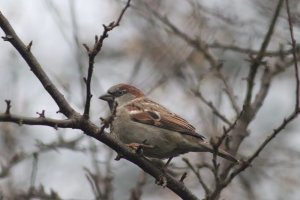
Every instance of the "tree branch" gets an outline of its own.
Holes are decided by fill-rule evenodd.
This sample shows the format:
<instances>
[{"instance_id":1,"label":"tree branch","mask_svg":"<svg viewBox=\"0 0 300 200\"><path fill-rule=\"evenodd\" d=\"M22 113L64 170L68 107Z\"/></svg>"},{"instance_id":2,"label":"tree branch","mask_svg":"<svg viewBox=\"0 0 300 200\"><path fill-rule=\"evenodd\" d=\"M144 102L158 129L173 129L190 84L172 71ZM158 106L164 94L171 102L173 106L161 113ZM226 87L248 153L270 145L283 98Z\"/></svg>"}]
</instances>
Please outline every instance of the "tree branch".
<instances>
[{"instance_id":1,"label":"tree branch","mask_svg":"<svg viewBox=\"0 0 300 200\"><path fill-rule=\"evenodd\" d=\"M185 185L169 175L165 174L158 168L149 160L143 157L132 151L127 147L123 144L112 137L108 134L98 134L100 130L97 126L86 120L81 119L81 129L88 135L102 142L107 145L113 149L118 153L119 153L127 160L134 163L157 180L159 180L163 175L166 179L167 183L167 187L170 189L183 199L196 200L198 199Z\"/></svg>"},{"instance_id":2,"label":"tree branch","mask_svg":"<svg viewBox=\"0 0 300 200\"><path fill-rule=\"evenodd\" d=\"M150 12L152 12L153 16L157 18L159 20L165 25L176 35L188 44L195 48L198 51L203 54L203 55L207 60L213 69L214 68L218 68L220 65L220 63L211 52L210 53L208 47L207 49L207 44L203 41L197 38L198 39L195 39L189 36L189 35L182 31L171 22L166 16L162 16L160 13L153 9L149 6L145 5Z\"/></svg>"},{"instance_id":3,"label":"tree branch","mask_svg":"<svg viewBox=\"0 0 300 200\"><path fill-rule=\"evenodd\" d=\"M182 158L182 159L186 164L192 171L195 175L199 182L203 188L205 192L206 196L207 196L211 193L210 189L204 181L201 176L199 170L197 171L190 162L187 158Z\"/></svg>"},{"instance_id":4,"label":"tree branch","mask_svg":"<svg viewBox=\"0 0 300 200\"><path fill-rule=\"evenodd\" d=\"M286 118L283 121L278 127L274 129L272 134L265 139L265 140L258 148L253 154L252 156L245 161L235 170L229 176L224 183L224 187L228 185L233 179L236 176L250 166L254 159L257 158L262 151L279 133L291 122L298 116L300 112L299 103L299 92L300 90L298 68L296 54L296 45L293 34L293 30L289 8L289 4L288 0L286 0L286 7L288 15L288 20L293 49L294 67L296 89L295 94L295 106L293 112Z\"/></svg>"},{"instance_id":5,"label":"tree branch","mask_svg":"<svg viewBox=\"0 0 300 200\"><path fill-rule=\"evenodd\" d=\"M191 92L193 92L195 96L200 98L200 100L212 110L213 114L214 114L219 118L225 123L229 125L231 125L231 122L221 113L219 111L213 104L212 102L204 98L204 97L200 91L198 90L194 90Z\"/></svg>"},{"instance_id":6,"label":"tree branch","mask_svg":"<svg viewBox=\"0 0 300 200\"><path fill-rule=\"evenodd\" d=\"M76 119L66 119L62 120L49 118L39 117L27 117L18 115L8 114L10 115L4 114L0 114L0 122L10 122L15 123L21 126L22 125L39 125L52 127L56 129L61 128L78 128Z\"/></svg>"},{"instance_id":7,"label":"tree branch","mask_svg":"<svg viewBox=\"0 0 300 200\"><path fill-rule=\"evenodd\" d=\"M248 48L244 48L239 46L227 44L223 44L216 42L206 45L208 46L208 48L214 49L218 49L226 51L231 51L239 53L254 55L258 55L260 51ZM293 54L294 50L295 49L291 48L286 50L280 50L282 49L275 51L277 50L271 51L265 51L264 56L267 57L282 57ZM296 47L296 52L299 52L300 50L300 46Z\"/></svg>"},{"instance_id":8,"label":"tree branch","mask_svg":"<svg viewBox=\"0 0 300 200\"><path fill-rule=\"evenodd\" d=\"M279 16L280 12L283 2L283 0L279 0L275 11L270 24L269 28L263 41L259 52L258 53L256 57L253 61L250 67L249 74L247 78L248 83L247 88L246 96L244 102L244 108L249 109L249 108L251 101L252 93L253 91L254 81L258 67L259 67L265 55L265 52L267 48L274 30L275 25Z\"/></svg>"},{"instance_id":9,"label":"tree branch","mask_svg":"<svg viewBox=\"0 0 300 200\"><path fill-rule=\"evenodd\" d=\"M73 109L68 103L64 97L58 90L50 80L46 73L43 70L41 66L35 57L27 47L20 39L15 32L4 15L0 11L0 26L7 36L1 37L5 40L3 41L9 41L16 49L21 55L24 59L32 71L42 84L45 89L51 96L58 106L59 107L59 111L63 113L65 116L70 117L76 114L76 113Z\"/></svg>"},{"instance_id":10,"label":"tree branch","mask_svg":"<svg viewBox=\"0 0 300 200\"><path fill-rule=\"evenodd\" d=\"M296 90L296 98L295 109L298 110L299 110L299 96L300 92L299 85L299 74L298 63L296 53L296 42L294 38L293 29L292 21L290 11L289 4L289 0L286 0L286 6L288 18L288 22L289 26L291 39L293 51L294 67L295 72Z\"/></svg>"},{"instance_id":11,"label":"tree branch","mask_svg":"<svg viewBox=\"0 0 300 200\"><path fill-rule=\"evenodd\" d=\"M119 26L123 16L124 16L125 11L129 8L131 0L128 0L125 6L122 10L116 22L112 22L108 25L103 25L104 30L101 36L99 36L99 40L97 34L95 37L95 41L92 51L85 43L84 46L87 51L89 59L89 63L88 72L87 78L83 78L86 84L86 100L83 117L84 116L87 120L89 118L90 106L90 102L92 97L91 90L91 82L93 71L94 66L95 58L102 48L104 40L108 37L108 33L118 26Z\"/></svg>"},{"instance_id":12,"label":"tree branch","mask_svg":"<svg viewBox=\"0 0 300 200\"><path fill-rule=\"evenodd\" d=\"M99 134L100 128L82 116L73 109L54 85L43 70L38 62L31 52L27 50L27 49L23 42L20 40L7 20L0 11L0 26L7 35L2 39L9 41L18 51L26 61L30 68L59 107L61 112L65 114L70 119L64 120L51 120L47 118L31 118L21 117L13 115L1 114L0 121L10 122L33 125L45 125L53 127L67 127L81 130L86 134L105 144L121 154L126 159L135 164L141 168L156 179L160 179L162 175L166 177L167 183L167 187L183 199L195 200L199 199L181 182L180 182L169 175L164 174L154 165L148 159L144 158L133 152L120 142L113 138L108 134ZM105 27L109 29L119 24L119 23L123 15L122 13L116 24ZM96 49L102 48L99 42L99 46Z\"/></svg>"}]
</instances>

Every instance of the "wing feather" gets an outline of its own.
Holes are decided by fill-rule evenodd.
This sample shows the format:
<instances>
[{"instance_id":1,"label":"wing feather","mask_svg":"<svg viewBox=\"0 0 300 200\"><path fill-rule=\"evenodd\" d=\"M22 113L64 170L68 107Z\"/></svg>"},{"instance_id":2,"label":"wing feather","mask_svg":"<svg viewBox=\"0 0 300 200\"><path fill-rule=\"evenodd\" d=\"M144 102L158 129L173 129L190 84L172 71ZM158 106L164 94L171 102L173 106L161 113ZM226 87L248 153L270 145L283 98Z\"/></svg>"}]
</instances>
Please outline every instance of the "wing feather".
<instances>
[{"instance_id":1,"label":"wing feather","mask_svg":"<svg viewBox=\"0 0 300 200\"><path fill-rule=\"evenodd\" d=\"M183 134L190 135L199 138L203 140L205 137L197 133L194 127L187 121L174 113L171 112L166 108L148 99L142 99L126 106L129 111L131 119L136 122L142 123L150 125L155 126L169 130L179 132Z\"/></svg>"}]
</instances>

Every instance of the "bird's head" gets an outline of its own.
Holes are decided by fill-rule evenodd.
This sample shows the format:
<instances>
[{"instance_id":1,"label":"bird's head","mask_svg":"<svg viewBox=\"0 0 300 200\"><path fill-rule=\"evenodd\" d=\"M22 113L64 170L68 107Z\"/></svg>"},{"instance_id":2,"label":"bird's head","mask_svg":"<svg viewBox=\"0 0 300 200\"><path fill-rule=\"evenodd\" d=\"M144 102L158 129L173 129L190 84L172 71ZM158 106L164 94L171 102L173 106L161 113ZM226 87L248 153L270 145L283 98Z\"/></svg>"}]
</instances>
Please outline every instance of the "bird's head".
<instances>
[{"instance_id":1,"label":"bird's head","mask_svg":"<svg viewBox=\"0 0 300 200\"><path fill-rule=\"evenodd\" d=\"M113 104L113 102L115 102L119 105L117 106L121 106L132 100L145 96L143 92L137 88L131 85L127 84L117 84L108 89L107 93L99 97L99 99L106 101L107 101L110 106L110 108Z\"/></svg>"}]
</instances>

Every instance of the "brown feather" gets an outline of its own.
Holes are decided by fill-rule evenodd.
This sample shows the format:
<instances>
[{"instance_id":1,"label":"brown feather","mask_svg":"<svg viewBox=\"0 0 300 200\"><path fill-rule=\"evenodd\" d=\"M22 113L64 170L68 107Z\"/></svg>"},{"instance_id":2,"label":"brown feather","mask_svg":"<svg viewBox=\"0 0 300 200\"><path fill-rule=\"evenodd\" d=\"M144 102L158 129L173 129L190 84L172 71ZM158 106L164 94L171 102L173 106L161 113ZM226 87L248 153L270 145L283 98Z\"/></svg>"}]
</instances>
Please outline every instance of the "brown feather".
<instances>
[{"instance_id":1,"label":"brown feather","mask_svg":"<svg viewBox=\"0 0 300 200\"><path fill-rule=\"evenodd\" d=\"M141 99L129 105L127 105L127 109L129 110L131 119L134 121L150 125L155 126L169 130L179 132L183 134L190 135L199 138L203 140L205 137L199 134L195 131L195 127L194 127L184 119L180 117L174 113L171 112L166 108L148 99Z\"/></svg>"}]
</instances>

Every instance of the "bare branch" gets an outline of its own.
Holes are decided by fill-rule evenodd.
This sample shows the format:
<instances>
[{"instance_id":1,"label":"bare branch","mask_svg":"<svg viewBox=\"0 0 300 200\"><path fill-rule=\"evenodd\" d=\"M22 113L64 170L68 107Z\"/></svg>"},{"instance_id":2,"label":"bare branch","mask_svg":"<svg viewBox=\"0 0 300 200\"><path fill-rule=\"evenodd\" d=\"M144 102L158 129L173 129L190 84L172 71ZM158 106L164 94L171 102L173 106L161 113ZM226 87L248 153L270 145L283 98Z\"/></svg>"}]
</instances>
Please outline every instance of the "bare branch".
<instances>
[{"instance_id":1,"label":"bare branch","mask_svg":"<svg viewBox=\"0 0 300 200\"><path fill-rule=\"evenodd\" d=\"M148 160L140 156L133 152L120 142L113 138L108 134L99 134L100 129L94 124L84 118L72 108L61 93L57 89L45 73L36 59L31 52L26 51L26 47L16 34L5 17L0 12L0 26L6 34L5 40L8 40L19 52L26 61L30 68L34 73L51 96L55 101L59 107L60 112L64 113L70 119L62 120L57 120L45 118L30 118L1 114L0 117L0 121L13 122L19 124L44 125L54 127L73 128L82 130L86 134L104 143L116 151L121 153L124 158L134 163L156 179L160 178L162 174L161 170L159 169ZM194 200L198 199L185 185L169 175L164 175L167 181L167 186L179 196L184 199ZM108 29L112 28L113 24L105 28ZM101 48L102 43L99 47Z\"/></svg>"},{"instance_id":2,"label":"bare branch","mask_svg":"<svg viewBox=\"0 0 300 200\"><path fill-rule=\"evenodd\" d=\"M199 182L203 188L206 194L206 196L210 194L211 192L209 188L205 182L202 178L199 171L196 170L187 158L182 158L182 159L192 171L196 176Z\"/></svg>"},{"instance_id":3,"label":"bare branch","mask_svg":"<svg viewBox=\"0 0 300 200\"><path fill-rule=\"evenodd\" d=\"M52 200L62 200L57 192L52 189L51 188L50 192L46 192L43 186L42 185L38 187L40 188L31 188L27 191L15 194L15 199L35 199Z\"/></svg>"},{"instance_id":4,"label":"bare branch","mask_svg":"<svg viewBox=\"0 0 300 200\"><path fill-rule=\"evenodd\" d=\"M259 52L256 57L253 61L250 67L249 73L247 79L248 82L246 96L244 102L244 109L249 109L249 106L251 101L254 83L255 75L256 77L257 70L261 63L263 58L264 58L266 49L267 49L269 43L274 30L275 25L279 16L280 12L283 2L283 0L279 0L275 11L270 24L269 28L263 41Z\"/></svg>"},{"instance_id":5,"label":"bare branch","mask_svg":"<svg viewBox=\"0 0 300 200\"><path fill-rule=\"evenodd\" d=\"M212 110L213 114L214 114L218 117L224 122L229 125L231 125L230 121L222 114L219 111L213 104L213 103L204 98L204 97L200 91L198 90L194 90L191 92L193 92L195 96L200 98L204 104L205 104Z\"/></svg>"},{"instance_id":6,"label":"bare branch","mask_svg":"<svg viewBox=\"0 0 300 200\"><path fill-rule=\"evenodd\" d=\"M91 172L88 168L84 168L84 171L86 171L86 177L89 183L90 184L94 194L95 198L96 199L100 199L98 198L104 199L103 196L103 195L99 186L99 177L95 174Z\"/></svg>"},{"instance_id":7,"label":"bare branch","mask_svg":"<svg viewBox=\"0 0 300 200\"><path fill-rule=\"evenodd\" d=\"M0 11L0 26L5 33L6 35L3 39L10 42L22 56L27 63L31 70L36 76L42 84L45 89L51 96L57 104L58 105L60 110L65 116L70 117L76 114L76 113L73 109L68 103L64 97L53 84L50 80L46 73L43 70L41 66L34 56L31 52L27 50L27 47L21 40L17 35L8 21L2 13Z\"/></svg>"},{"instance_id":8,"label":"bare branch","mask_svg":"<svg viewBox=\"0 0 300 200\"><path fill-rule=\"evenodd\" d=\"M299 110L299 98L300 93L299 84L299 74L298 63L296 53L296 42L294 38L293 28L291 16L290 11L289 4L289 0L285 0L286 4L288 17L288 21L289 25L290 33L292 44L293 51L294 67L295 72L296 90L296 101L295 106L296 110Z\"/></svg>"},{"instance_id":9,"label":"bare branch","mask_svg":"<svg viewBox=\"0 0 300 200\"><path fill-rule=\"evenodd\" d=\"M261 85L259 90L256 95L254 100L251 106L253 111L252 110L253 114L257 113L259 109L260 109L267 94L269 90L271 82L272 81L275 74L272 72L270 70L267 65L264 70L263 74L261 78Z\"/></svg>"},{"instance_id":10,"label":"bare branch","mask_svg":"<svg viewBox=\"0 0 300 200\"><path fill-rule=\"evenodd\" d=\"M48 144L41 143L40 141L37 141L37 145L35 145L39 148L35 151L31 153L27 153L21 152L23 153L17 153L10 158L7 162L6 164L1 165L0 176L0 178L3 178L9 175L10 172L15 165L29 158L33 158L37 157L38 154L44 153L50 151L56 151L60 148L65 149L78 150L76 151L81 150L76 147L79 142L79 141L83 138L81 137L66 141L62 138L57 141L52 142ZM31 176L34 178L35 174ZM35 164L35 160L33 161L34 163L32 164Z\"/></svg>"},{"instance_id":11,"label":"bare branch","mask_svg":"<svg viewBox=\"0 0 300 200\"><path fill-rule=\"evenodd\" d=\"M142 191L146 183L146 174L145 172L141 172L139 176L135 187L131 189L131 193L130 200L140 200L142 195Z\"/></svg>"},{"instance_id":12,"label":"bare branch","mask_svg":"<svg viewBox=\"0 0 300 200\"><path fill-rule=\"evenodd\" d=\"M225 182L225 185L227 185L231 182L233 178L250 166L252 162L255 158L259 156L259 155L262 151L271 141L272 140L291 122L298 116L300 112L299 105L299 89L300 91L298 68L296 56L295 51L296 53L296 45L294 40L293 31L290 15L288 0L286 0L287 9L289 26L290 26L290 30L293 47L293 51L295 75L295 82L296 86L295 97L295 107L293 112L286 118L283 121L278 127L274 129L272 134L266 138L266 139L258 148L253 154L252 156L245 161L234 171L233 171Z\"/></svg>"},{"instance_id":13,"label":"bare branch","mask_svg":"<svg viewBox=\"0 0 300 200\"><path fill-rule=\"evenodd\" d=\"M35 184L36 178L38 167L38 155L39 154L35 153L34 152L33 157L32 169L31 173L30 186L30 190L32 187L33 189Z\"/></svg>"},{"instance_id":14,"label":"bare branch","mask_svg":"<svg viewBox=\"0 0 300 200\"><path fill-rule=\"evenodd\" d=\"M222 44L217 42L207 44L208 48L216 49L220 49L226 51L226 50L233 51L239 53L254 55L258 55L260 51L259 50L255 50L248 48L244 48L239 46L226 44ZM285 50L269 51L265 51L264 56L267 57L282 57L293 54L294 50L293 48ZM296 53L300 51L300 47L299 45L296 49Z\"/></svg>"},{"instance_id":15,"label":"bare branch","mask_svg":"<svg viewBox=\"0 0 300 200\"><path fill-rule=\"evenodd\" d=\"M0 115L0 121L5 122L12 122L17 124L20 125L26 124L27 125L39 125L52 127L56 129L59 127L60 128L78 128L78 123L76 126L77 120L75 119L67 119L61 120L49 118L37 117L38 118L30 117L26 117L15 115L9 114L11 115L1 114Z\"/></svg>"},{"instance_id":16,"label":"bare branch","mask_svg":"<svg viewBox=\"0 0 300 200\"><path fill-rule=\"evenodd\" d=\"M182 182L182 184L184 180L187 176L187 172L184 172L181 177L180 176L179 182Z\"/></svg>"},{"instance_id":17,"label":"bare branch","mask_svg":"<svg viewBox=\"0 0 300 200\"><path fill-rule=\"evenodd\" d=\"M224 77L223 73L222 73L219 68L217 71L217 78L218 76L223 83L224 85L224 90L228 97L232 106L236 113L237 114L241 112L240 110L241 110L236 101L236 98L233 91L232 87L230 86L229 85L226 77Z\"/></svg>"},{"instance_id":18,"label":"bare branch","mask_svg":"<svg viewBox=\"0 0 300 200\"><path fill-rule=\"evenodd\" d=\"M221 64L209 50L207 47L207 44L203 41L197 38L195 39L190 37L189 35L182 31L171 22L167 17L160 14L160 13L153 9L149 6L146 5L148 10L158 19L170 29L171 29L172 32L184 41L201 53L202 53L207 60L213 69L214 68L218 68L220 65Z\"/></svg>"},{"instance_id":19,"label":"bare branch","mask_svg":"<svg viewBox=\"0 0 300 200\"><path fill-rule=\"evenodd\" d=\"M259 147L250 158L249 158L245 161L234 171L232 173L226 181L226 185L228 185L236 175L243 171L248 167L249 167L252 162L255 158L259 156L260 152L268 145L270 141L276 137L286 126L298 116L299 112L300 111L295 110L292 114L285 119L283 121L273 132Z\"/></svg>"},{"instance_id":20,"label":"bare branch","mask_svg":"<svg viewBox=\"0 0 300 200\"><path fill-rule=\"evenodd\" d=\"M103 25L104 29L102 35L98 37L99 36L95 36L95 42L93 47L90 51L90 49L85 43L84 46L88 53L89 59L88 75L85 81L86 85L86 99L84 111L83 116L87 119L89 118L90 106L90 102L92 97L91 90L91 82L94 66L95 58L102 48L104 40L108 37L108 33L118 26L119 26L121 20L124 15L125 11L129 8L131 0L128 0L125 6L122 10L116 22L112 22L108 25Z\"/></svg>"}]
</instances>

